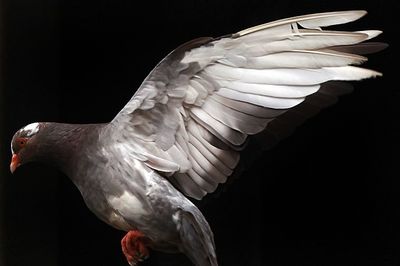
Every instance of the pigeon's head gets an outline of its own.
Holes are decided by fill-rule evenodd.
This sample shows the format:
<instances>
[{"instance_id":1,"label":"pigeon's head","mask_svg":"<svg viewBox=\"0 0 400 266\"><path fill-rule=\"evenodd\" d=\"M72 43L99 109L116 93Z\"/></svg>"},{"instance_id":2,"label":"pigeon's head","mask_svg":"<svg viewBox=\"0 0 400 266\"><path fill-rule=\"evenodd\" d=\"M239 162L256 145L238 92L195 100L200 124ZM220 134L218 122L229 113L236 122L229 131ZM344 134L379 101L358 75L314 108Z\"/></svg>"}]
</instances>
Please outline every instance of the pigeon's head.
<instances>
[{"instance_id":1,"label":"pigeon's head","mask_svg":"<svg viewBox=\"0 0 400 266\"><path fill-rule=\"evenodd\" d=\"M10 166L10 170L13 174L17 167L27 162L31 161L36 153L37 139L40 134L42 129L45 127L45 123L41 123L35 122L24 127L17 131L14 135L12 139L11 146L12 157Z\"/></svg>"}]
</instances>

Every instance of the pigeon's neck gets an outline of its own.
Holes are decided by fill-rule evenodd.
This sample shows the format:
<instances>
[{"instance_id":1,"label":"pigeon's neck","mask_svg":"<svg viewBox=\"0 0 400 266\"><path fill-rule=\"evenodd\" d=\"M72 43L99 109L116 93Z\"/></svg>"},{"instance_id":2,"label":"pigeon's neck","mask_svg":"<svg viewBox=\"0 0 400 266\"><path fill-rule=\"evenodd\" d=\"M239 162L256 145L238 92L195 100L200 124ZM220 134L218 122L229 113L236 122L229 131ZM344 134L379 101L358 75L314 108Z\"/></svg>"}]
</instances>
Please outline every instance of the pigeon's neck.
<instances>
[{"instance_id":1,"label":"pigeon's neck","mask_svg":"<svg viewBox=\"0 0 400 266\"><path fill-rule=\"evenodd\" d=\"M37 160L53 165L58 168L66 174L71 177L72 172L77 163L87 151L98 143L102 130L106 124L74 124L52 123L46 123L46 134L43 134L43 139L39 142L41 143L37 150Z\"/></svg>"}]
</instances>

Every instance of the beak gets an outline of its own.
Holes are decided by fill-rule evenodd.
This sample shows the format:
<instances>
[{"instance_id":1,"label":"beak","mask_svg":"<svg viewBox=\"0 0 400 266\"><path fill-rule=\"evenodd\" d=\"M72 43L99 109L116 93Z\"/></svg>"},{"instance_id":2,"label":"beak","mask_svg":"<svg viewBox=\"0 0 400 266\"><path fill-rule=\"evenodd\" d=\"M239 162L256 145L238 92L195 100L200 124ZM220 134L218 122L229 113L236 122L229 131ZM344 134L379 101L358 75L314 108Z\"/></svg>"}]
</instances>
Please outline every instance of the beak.
<instances>
[{"instance_id":1,"label":"beak","mask_svg":"<svg viewBox=\"0 0 400 266\"><path fill-rule=\"evenodd\" d=\"M13 154L12 157L11 161L10 168L11 173L15 173L13 172L18 168L16 167L20 166L20 160L17 154Z\"/></svg>"}]
</instances>

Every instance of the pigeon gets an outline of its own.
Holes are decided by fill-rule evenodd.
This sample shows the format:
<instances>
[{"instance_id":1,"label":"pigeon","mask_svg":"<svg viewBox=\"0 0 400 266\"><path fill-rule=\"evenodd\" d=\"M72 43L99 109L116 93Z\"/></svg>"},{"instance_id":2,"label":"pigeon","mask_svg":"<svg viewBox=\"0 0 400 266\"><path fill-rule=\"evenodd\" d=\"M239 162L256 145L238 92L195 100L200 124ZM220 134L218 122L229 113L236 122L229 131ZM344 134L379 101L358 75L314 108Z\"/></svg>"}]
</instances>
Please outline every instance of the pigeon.
<instances>
[{"instance_id":1,"label":"pigeon","mask_svg":"<svg viewBox=\"0 0 400 266\"><path fill-rule=\"evenodd\" d=\"M27 125L16 132L11 141L12 157L10 167L11 173L27 162L43 162L58 168L70 178L79 190L88 208L100 219L112 227L127 232L121 242L122 251L130 265L136 265L149 256L150 249L171 253L183 253L197 266L218 266L213 233L208 223L192 199L200 200L208 194L213 192L231 176L239 162L241 150L245 147L249 136L264 132L266 140L281 138L285 132L279 130L279 123L288 128L296 126L301 117L306 118L307 109L312 110L329 105L332 98L343 93L342 87L334 82L358 80L380 76L381 73L356 66L364 63L367 59L364 54L382 49L382 43L364 42L379 35L381 30L348 31L323 30L324 27L352 22L366 15L366 11L356 10L313 14L283 19L256 26L218 38L204 37L187 42L168 54L150 73L130 100L111 122L99 124L72 124L48 122L37 122Z\"/></svg>"}]
</instances>

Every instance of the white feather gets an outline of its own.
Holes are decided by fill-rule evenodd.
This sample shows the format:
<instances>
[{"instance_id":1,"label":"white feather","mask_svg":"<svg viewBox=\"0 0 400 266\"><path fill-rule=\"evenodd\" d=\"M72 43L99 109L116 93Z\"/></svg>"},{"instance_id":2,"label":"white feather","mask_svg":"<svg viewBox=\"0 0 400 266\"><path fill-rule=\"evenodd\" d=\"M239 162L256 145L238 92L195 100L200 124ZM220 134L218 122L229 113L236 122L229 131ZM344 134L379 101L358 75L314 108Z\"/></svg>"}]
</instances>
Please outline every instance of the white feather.
<instances>
[{"instance_id":1,"label":"white feather","mask_svg":"<svg viewBox=\"0 0 400 266\"><path fill-rule=\"evenodd\" d=\"M30 137L34 135L38 132L40 128L40 124L37 122L33 123L32 123L26 126L21 130L24 131L25 131L25 135L28 137Z\"/></svg>"},{"instance_id":2,"label":"white feather","mask_svg":"<svg viewBox=\"0 0 400 266\"><path fill-rule=\"evenodd\" d=\"M209 183L212 184L215 182L220 183L217 178L212 177L199 163L200 160L198 161L194 158L192 154L190 154L190 159L193 166L191 170L192 170L199 176L203 179L207 181L207 183L209 179ZM226 181L221 182L222 183ZM223 178L222 180L224 180Z\"/></svg>"},{"instance_id":3,"label":"white feather","mask_svg":"<svg viewBox=\"0 0 400 266\"><path fill-rule=\"evenodd\" d=\"M195 80L200 84L201 84L202 87L208 91L208 94L212 94L211 93L216 90L215 89L213 83L211 82L209 77L205 75L196 75L194 79Z\"/></svg>"},{"instance_id":4,"label":"white feather","mask_svg":"<svg viewBox=\"0 0 400 266\"><path fill-rule=\"evenodd\" d=\"M290 86L286 85L273 85L265 84L247 83L240 81L219 80L218 83L222 88L226 88L240 92L248 94L255 94L265 96L275 97L280 98L302 98L314 93L320 88L320 85L298 86L294 85Z\"/></svg>"},{"instance_id":5,"label":"white feather","mask_svg":"<svg viewBox=\"0 0 400 266\"><path fill-rule=\"evenodd\" d=\"M228 176L232 174L232 170L224 164L223 163L220 158L217 157L211 152L197 139L193 135L189 135L190 137L190 143L211 163L220 171L223 175Z\"/></svg>"},{"instance_id":6,"label":"white feather","mask_svg":"<svg viewBox=\"0 0 400 266\"><path fill-rule=\"evenodd\" d=\"M146 154L147 160L144 161L145 164L149 167L158 171L170 173L179 171L180 167L177 163L155 156L154 156L150 154Z\"/></svg>"},{"instance_id":7,"label":"white feather","mask_svg":"<svg viewBox=\"0 0 400 266\"><path fill-rule=\"evenodd\" d=\"M246 102L265 107L269 108L278 109L287 109L295 106L301 103L305 98L278 98L274 97L264 96L253 94L243 93L233 90L225 88L221 88L221 89L215 93L226 98L232 99L234 100Z\"/></svg>"},{"instance_id":8,"label":"white feather","mask_svg":"<svg viewBox=\"0 0 400 266\"><path fill-rule=\"evenodd\" d=\"M372 78L374 77L381 76L383 75L379 72L371 70L358 67L351 66L347 66L345 67L334 67L324 68L324 71L329 75L331 80L339 80L343 81L356 80L360 80L368 78Z\"/></svg>"},{"instance_id":9,"label":"white feather","mask_svg":"<svg viewBox=\"0 0 400 266\"><path fill-rule=\"evenodd\" d=\"M170 156L172 161L173 161L179 165L180 167L179 171L181 172L185 172L192 167L187 157L187 153L185 153L178 143L175 145L171 146L171 147L167 152Z\"/></svg>"},{"instance_id":10,"label":"white feather","mask_svg":"<svg viewBox=\"0 0 400 266\"><path fill-rule=\"evenodd\" d=\"M263 130L267 123L271 120L256 117L252 116L246 114L235 110L221 104L209 97L201 108L211 116L222 123L231 128L247 134L255 134ZM219 94L219 92L216 93Z\"/></svg>"},{"instance_id":11,"label":"white feather","mask_svg":"<svg viewBox=\"0 0 400 266\"><path fill-rule=\"evenodd\" d=\"M223 174L207 159L199 151L192 143L189 143L189 148L191 152L191 156L199 166L199 167L205 171L204 173L200 171L201 172L197 171L195 165L193 168L199 175L205 178L213 179L219 183L224 183L226 180L227 176Z\"/></svg>"},{"instance_id":12,"label":"white feather","mask_svg":"<svg viewBox=\"0 0 400 266\"><path fill-rule=\"evenodd\" d=\"M202 126L206 128L217 137L222 141L227 141L232 144L238 146L244 143L247 137L247 135L228 127L222 123L212 117L208 114L201 108L193 107L191 110L191 114L196 121L200 122Z\"/></svg>"},{"instance_id":13,"label":"white feather","mask_svg":"<svg viewBox=\"0 0 400 266\"><path fill-rule=\"evenodd\" d=\"M212 94L214 95L209 96L214 100L228 107L243 113L262 118L274 118L284 113L286 111L284 110L280 110L262 107L260 106L245 102L233 100L228 98L223 97L217 94Z\"/></svg>"},{"instance_id":14,"label":"white feather","mask_svg":"<svg viewBox=\"0 0 400 266\"><path fill-rule=\"evenodd\" d=\"M198 93L198 95L195 102L196 105L202 105L204 101L208 94L208 91L201 83L200 84L198 79L192 79L194 80L190 80L189 85L192 88Z\"/></svg>"},{"instance_id":15,"label":"white feather","mask_svg":"<svg viewBox=\"0 0 400 266\"><path fill-rule=\"evenodd\" d=\"M193 136L205 146L211 153L222 161L228 168L233 169L237 164L239 159L239 155L237 152L230 150L223 150L216 147L212 145L204 138L204 134L209 134L209 132L204 130L201 126L197 125L194 121L190 120L188 123L188 129L190 132L192 136Z\"/></svg>"},{"instance_id":16,"label":"white feather","mask_svg":"<svg viewBox=\"0 0 400 266\"><path fill-rule=\"evenodd\" d=\"M235 49L235 53L243 55L247 57L256 56L262 56L267 54L285 51L300 50L314 50L332 46L347 45L359 43L367 39L368 35L363 33L345 32L326 31L306 30L301 30L298 33L289 35L272 42L255 42L249 43L243 42L239 42L237 48Z\"/></svg>"},{"instance_id":17,"label":"white feather","mask_svg":"<svg viewBox=\"0 0 400 266\"><path fill-rule=\"evenodd\" d=\"M248 83L256 83L280 85L316 85L333 79L337 80L339 78L332 76L330 69L338 69L341 67L336 67L316 69L261 69L252 69L236 68L219 64L215 64L205 69L205 70L209 75L214 77L219 80L235 80ZM350 75L345 75L348 77L343 80L358 80L361 78L355 77L352 79ZM374 72L366 71L370 73L369 77L380 75L378 72ZM345 66L344 69L351 69L356 67Z\"/></svg>"},{"instance_id":18,"label":"white feather","mask_svg":"<svg viewBox=\"0 0 400 266\"><path fill-rule=\"evenodd\" d=\"M287 24L298 23L302 26L306 28L316 28L347 23L358 19L367 14L367 12L362 10L357 10L353 11L348 11L332 12L320 13L298 16L279 20L259 25L240 31L233 36L238 37L253 33L259 31Z\"/></svg>"},{"instance_id":19,"label":"white feather","mask_svg":"<svg viewBox=\"0 0 400 266\"><path fill-rule=\"evenodd\" d=\"M220 63L235 67L258 69L273 68L314 68L327 67L342 66L352 64L359 64L367 60L365 57L341 53L333 51L324 51L320 50L316 51L298 50L293 51L276 53L258 57L232 56L218 61Z\"/></svg>"},{"instance_id":20,"label":"white feather","mask_svg":"<svg viewBox=\"0 0 400 266\"><path fill-rule=\"evenodd\" d=\"M358 33L367 34L368 36L369 37L365 40L369 40L374 38L378 36L383 32L379 30L365 30L363 31L357 31Z\"/></svg>"},{"instance_id":21,"label":"white feather","mask_svg":"<svg viewBox=\"0 0 400 266\"><path fill-rule=\"evenodd\" d=\"M208 180L206 180L195 172L193 169L190 169L187 173L188 176L198 185L204 190L208 192L206 193L210 193L214 192L217 187L219 183L217 182L211 182Z\"/></svg>"},{"instance_id":22,"label":"white feather","mask_svg":"<svg viewBox=\"0 0 400 266\"><path fill-rule=\"evenodd\" d=\"M198 200L199 200L207 194L206 190L201 189L201 187L193 181L194 180L187 175L188 174L176 173L174 176L174 178L181 191L185 194Z\"/></svg>"},{"instance_id":23,"label":"white feather","mask_svg":"<svg viewBox=\"0 0 400 266\"><path fill-rule=\"evenodd\" d=\"M195 104L199 96L199 92L190 85L188 85L187 88L185 97L184 102L187 104Z\"/></svg>"}]
</instances>

